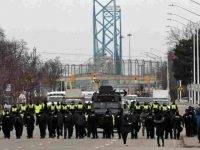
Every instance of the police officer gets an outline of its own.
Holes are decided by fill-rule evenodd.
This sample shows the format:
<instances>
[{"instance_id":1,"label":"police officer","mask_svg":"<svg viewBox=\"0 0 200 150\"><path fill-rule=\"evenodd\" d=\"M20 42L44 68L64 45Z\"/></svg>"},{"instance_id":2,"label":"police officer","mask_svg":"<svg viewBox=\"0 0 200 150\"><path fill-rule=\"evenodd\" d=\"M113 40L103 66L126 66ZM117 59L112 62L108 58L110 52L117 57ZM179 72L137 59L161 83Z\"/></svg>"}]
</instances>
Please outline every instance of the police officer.
<instances>
[{"instance_id":1,"label":"police officer","mask_svg":"<svg viewBox=\"0 0 200 150\"><path fill-rule=\"evenodd\" d=\"M40 113L42 108L42 107L41 103L40 105L38 101L34 107L35 109L36 120L36 124L39 124L37 123L38 121L38 116L40 115L41 118L41 115L45 115L41 113Z\"/></svg>"},{"instance_id":2,"label":"police officer","mask_svg":"<svg viewBox=\"0 0 200 150\"><path fill-rule=\"evenodd\" d=\"M172 129L173 127L172 126L172 122L173 124L172 119L173 115L168 107L167 106L167 109L166 106L162 107L162 112L164 116L165 120L164 121L164 127L165 139L168 139L169 138L169 134L171 139L173 138L173 136L172 131L173 133Z\"/></svg>"},{"instance_id":3,"label":"police officer","mask_svg":"<svg viewBox=\"0 0 200 150\"><path fill-rule=\"evenodd\" d=\"M145 102L142 108L142 111L146 113L148 113L150 111L150 107L148 103L146 102Z\"/></svg>"},{"instance_id":4,"label":"police officer","mask_svg":"<svg viewBox=\"0 0 200 150\"><path fill-rule=\"evenodd\" d=\"M32 110L31 110L27 111L27 112L24 117L24 123L27 130L27 137L28 139L33 138L33 134L34 128L35 120Z\"/></svg>"},{"instance_id":5,"label":"police officer","mask_svg":"<svg viewBox=\"0 0 200 150\"><path fill-rule=\"evenodd\" d=\"M53 123L53 119L54 111L49 111L48 116L47 124L49 136L49 138L54 138L55 136L55 131L53 127L54 126Z\"/></svg>"},{"instance_id":6,"label":"police officer","mask_svg":"<svg viewBox=\"0 0 200 150\"><path fill-rule=\"evenodd\" d=\"M19 113L19 110L16 105L15 103L11 108L11 112L12 116L15 116L18 111Z\"/></svg>"},{"instance_id":7,"label":"police officer","mask_svg":"<svg viewBox=\"0 0 200 150\"><path fill-rule=\"evenodd\" d=\"M20 113L24 115L26 111L27 107L25 103L22 103L20 106Z\"/></svg>"},{"instance_id":8,"label":"police officer","mask_svg":"<svg viewBox=\"0 0 200 150\"><path fill-rule=\"evenodd\" d=\"M73 101L72 100L69 106L69 110L70 110L72 114L74 114L76 106L75 107L75 102Z\"/></svg>"},{"instance_id":9,"label":"police officer","mask_svg":"<svg viewBox=\"0 0 200 150\"><path fill-rule=\"evenodd\" d=\"M43 139L45 138L46 134L46 117L42 109L41 109L37 115L37 120L36 125L39 125L40 133L40 138Z\"/></svg>"},{"instance_id":10,"label":"police officer","mask_svg":"<svg viewBox=\"0 0 200 150\"><path fill-rule=\"evenodd\" d=\"M155 113L156 116L158 112L159 114L160 109L160 106L157 100L156 99L152 105L152 109L153 113Z\"/></svg>"},{"instance_id":11,"label":"police officer","mask_svg":"<svg viewBox=\"0 0 200 150\"><path fill-rule=\"evenodd\" d=\"M27 111L33 114L35 113L35 107L33 103L31 102L30 102L27 108Z\"/></svg>"},{"instance_id":12,"label":"police officer","mask_svg":"<svg viewBox=\"0 0 200 150\"><path fill-rule=\"evenodd\" d=\"M167 107L166 103L164 103L161 108L161 109L164 113L168 112L168 105Z\"/></svg>"},{"instance_id":13,"label":"police officer","mask_svg":"<svg viewBox=\"0 0 200 150\"><path fill-rule=\"evenodd\" d=\"M117 130L119 140L120 138L121 140L121 127L123 112L122 108L121 111L118 112L115 117L115 126Z\"/></svg>"},{"instance_id":14,"label":"police officer","mask_svg":"<svg viewBox=\"0 0 200 150\"><path fill-rule=\"evenodd\" d=\"M113 119L111 114L108 108L105 114L104 113L103 122L103 130L104 128L103 134L103 138L108 138L106 139L111 138L112 130L113 123Z\"/></svg>"},{"instance_id":15,"label":"police officer","mask_svg":"<svg viewBox=\"0 0 200 150\"><path fill-rule=\"evenodd\" d=\"M97 116L94 111L95 110L91 110L88 115L87 121L88 127L88 136L89 138L92 133L92 137L93 139L98 138L97 127L97 120L98 120Z\"/></svg>"},{"instance_id":16,"label":"police officer","mask_svg":"<svg viewBox=\"0 0 200 150\"><path fill-rule=\"evenodd\" d=\"M132 127L130 119L130 115L126 114L123 114L121 120L122 120L121 125L121 132L124 145L125 143L126 145L128 133L131 132L131 127L132 129L131 125Z\"/></svg>"},{"instance_id":17,"label":"police officer","mask_svg":"<svg viewBox=\"0 0 200 150\"><path fill-rule=\"evenodd\" d=\"M61 113L59 110L56 111L56 115L57 115L57 122L56 122L56 132L57 132L57 139L59 139L60 136L62 136L62 129L63 129L63 117ZM54 117L55 117L55 116ZM55 118L56 119L56 118Z\"/></svg>"},{"instance_id":18,"label":"police officer","mask_svg":"<svg viewBox=\"0 0 200 150\"><path fill-rule=\"evenodd\" d=\"M62 110L62 106L59 101L56 106L56 108L57 112L61 112Z\"/></svg>"},{"instance_id":19,"label":"police officer","mask_svg":"<svg viewBox=\"0 0 200 150\"><path fill-rule=\"evenodd\" d=\"M73 133L74 119L72 114L67 108L64 112L63 116L63 120L64 132L64 139L68 138L67 137L67 134L69 139L71 138Z\"/></svg>"},{"instance_id":20,"label":"police officer","mask_svg":"<svg viewBox=\"0 0 200 150\"><path fill-rule=\"evenodd\" d=\"M185 126L186 134L187 137L191 137L192 135L192 127L193 117L190 113L189 115L189 111L190 110L186 109L184 114L183 117L183 121Z\"/></svg>"},{"instance_id":21,"label":"police officer","mask_svg":"<svg viewBox=\"0 0 200 150\"><path fill-rule=\"evenodd\" d=\"M150 112L146 115L148 116L145 118L145 123L147 135L147 139L152 138L150 139L154 139L154 116L152 112Z\"/></svg>"},{"instance_id":22,"label":"police officer","mask_svg":"<svg viewBox=\"0 0 200 150\"><path fill-rule=\"evenodd\" d=\"M140 114L136 113L135 114L133 113L131 114L130 115L131 123L132 127L131 134L131 139L137 139L138 137L138 133L141 127L140 120Z\"/></svg>"},{"instance_id":23,"label":"police officer","mask_svg":"<svg viewBox=\"0 0 200 150\"><path fill-rule=\"evenodd\" d=\"M194 115L191 111L190 113L190 106L189 108L185 110L185 114L183 116L183 121L185 126L186 132L186 136L188 137L192 137L194 135L193 130L194 124L193 126L194 122Z\"/></svg>"},{"instance_id":24,"label":"police officer","mask_svg":"<svg viewBox=\"0 0 200 150\"><path fill-rule=\"evenodd\" d=\"M23 131L23 120L22 115L18 112L17 112L14 117L13 120L14 118L14 126L16 133L16 138L19 139L21 138Z\"/></svg>"},{"instance_id":25,"label":"police officer","mask_svg":"<svg viewBox=\"0 0 200 150\"><path fill-rule=\"evenodd\" d=\"M6 138L10 139L10 133L13 129L12 117L8 110L6 108L3 113L2 120L2 129L4 134L4 138Z\"/></svg>"},{"instance_id":26,"label":"police officer","mask_svg":"<svg viewBox=\"0 0 200 150\"><path fill-rule=\"evenodd\" d=\"M50 106L50 111L53 112L56 110L56 106L53 101L52 104Z\"/></svg>"},{"instance_id":27,"label":"police officer","mask_svg":"<svg viewBox=\"0 0 200 150\"><path fill-rule=\"evenodd\" d=\"M75 120L76 128L76 133L79 139L85 138L84 137L86 134L85 128L86 124L86 119L84 114L82 113L84 112L79 111L81 112L78 112Z\"/></svg>"},{"instance_id":28,"label":"police officer","mask_svg":"<svg viewBox=\"0 0 200 150\"><path fill-rule=\"evenodd\" d=\"M68 107L66 103L61 103L61 105L62 109L61 112L64 116L64 114L66 111L67 109L68 111Z\"/></svg>"},{"instance_id":29,"label":"police officer","mask_svg":"<svg viewBox=\"0 0 200 150\"><path fill-rule=\"evenodd\" d=\"M78 104L76 107L77 110L83 112L84 112L84 106L80 100Z\"/></svg>"},{"instance_id":30,"label":"police officer","mask_svg":"<svg viewBox=\"0 0 200 150\"><path fill-rule=\"evenodd\" d=\"M162 146L161 145L160 144L160 138L162 142L162 145L164 148L164 117L162 113L157 113L155 116L154 121L156 129L157 141L158 147Z\"/></svg>"},{"instance_id":31,"label":"police officer","mask_svg":"<svg viewBox=\"0 0 200 150\"><path fill-rule=\"evenodd\" d=\"M178 139L179 141L180 137L180 133L183 129L182 126L182 122L183 122L181 114L180 116L178 110L172 119L173 127L174 139Z\"/></svg>"},{"instance_id":32,"label":"police officer","mask_svg":"<svg viewBox=\"0 0 200 150\"><path fill-rule=\"evenodd\" d=\"M141 114L141 107L139 103L140 102L137 102L134 108L134 114Z\"/></svg>"},{"instance_id":33,"label":"police officer","mask_svg":"<svg viewBox=\"0 0 200 150\"><path fill-rule=\"evenodd\" d=\"M92 104L90 100L86 105L85 108L86 106L86 110L87 114L91 113L89 112L92 111Z\"/></svg>"},{"instance_id":34,"label":"police officer","mask_svg":"<svg viewBox=\"0 0 200 150\"><path fill-rule=\"evenodd\" d=\"M175 103L174 101L171 105L170 109L171 109L172 114L176 114L176 113L178 110L178 108L176 104Z\"/></svg>"}]
</instances>

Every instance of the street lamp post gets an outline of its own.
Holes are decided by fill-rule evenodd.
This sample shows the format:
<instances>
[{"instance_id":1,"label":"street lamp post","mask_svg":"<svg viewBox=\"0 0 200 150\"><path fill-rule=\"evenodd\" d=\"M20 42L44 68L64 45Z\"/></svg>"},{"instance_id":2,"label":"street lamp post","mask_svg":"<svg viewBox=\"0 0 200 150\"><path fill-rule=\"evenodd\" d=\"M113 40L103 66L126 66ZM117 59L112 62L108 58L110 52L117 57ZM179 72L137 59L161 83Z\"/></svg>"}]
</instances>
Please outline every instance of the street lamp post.
<instances>
[{"instance_id":1,"label":"street lamp post","mask_svg":"<svg viewBox=\"0 0 200 150\"><path fill-rule=\"evenodd\" d=\"M128 33L130 34L127 35L129 39L129 54L128 67L128 75L130 76L132 72L132 68L131 59L131 40L132 34Z\"/></svg>"},{"instance_id":2,"label":"street lamp post","mask_svg":"<svg viewBox=\"0 0 200 150\"><path fill-rule=\"evenodd\" d=\"M129 37L129 61L131 58L131 40L132 34L129 33L127 36Z\"/></svg>"}]
</instances>

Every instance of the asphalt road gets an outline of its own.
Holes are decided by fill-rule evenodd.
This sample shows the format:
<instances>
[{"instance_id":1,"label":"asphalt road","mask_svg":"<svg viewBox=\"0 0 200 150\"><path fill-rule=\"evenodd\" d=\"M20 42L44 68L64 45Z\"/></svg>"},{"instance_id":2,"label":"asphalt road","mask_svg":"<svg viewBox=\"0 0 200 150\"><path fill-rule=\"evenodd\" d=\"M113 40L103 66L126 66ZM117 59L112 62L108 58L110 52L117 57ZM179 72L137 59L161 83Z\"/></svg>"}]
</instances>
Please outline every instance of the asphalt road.
<instances>
[{"instance_id":1,"label":"asphalt road","mask_svg":"<svg viewBox=\"0 0 200 150\"><path fill-rule=\"evenodd\" d=\"M0 149L3 150L99 150L117 150L131 150L135 149L142 150L153 150L158 148L156 142L156 140L146 140L148 139L141 138L137 140L133 140L129 138L128 141L127 145L124 145L121 140L115 138L106 140L107 139L54 139L42 139L42 140L37 137L34 137L34 139L26 139L24 136L22 139L18 140L14 138L14 135L10 140L6 140L2 138L0 140ZM164 149L182 149L182 141L168 140L166 140L166 148Z\"/></svg>"},{"instance_id":2,"label":"asphalt road","mask_svg":"<svg viewBox=\"0 0 200 150\"><path fill-rule=\"evenodd\" d=\"M142 137L140 133L139 138L140 139L134 140L135 139L130 139L130 134L128 140L128 141L126 145L123 144L123 141L118 139L117 135L115 135L115 138L111 139L88 139L89 138L83 139L63 139L63 136L59 139L40 139L39 136L39 132L38 127L36 127L34 137L33 139L26 139L26 130L24 130L24 133L22 139L15 139L14 132L13 130L13 132L10 140L6 139L3 139L2 131L0 134L0 150L117 150L147 150L164 149L171 150L178 149L176 150L183 149L183 145L182 140L176 141L178 140L166 140L165 143L165 147L163 148L158 148L157 145L156 140L145 139L145 137Z\"/></svg>"}]
</instances>

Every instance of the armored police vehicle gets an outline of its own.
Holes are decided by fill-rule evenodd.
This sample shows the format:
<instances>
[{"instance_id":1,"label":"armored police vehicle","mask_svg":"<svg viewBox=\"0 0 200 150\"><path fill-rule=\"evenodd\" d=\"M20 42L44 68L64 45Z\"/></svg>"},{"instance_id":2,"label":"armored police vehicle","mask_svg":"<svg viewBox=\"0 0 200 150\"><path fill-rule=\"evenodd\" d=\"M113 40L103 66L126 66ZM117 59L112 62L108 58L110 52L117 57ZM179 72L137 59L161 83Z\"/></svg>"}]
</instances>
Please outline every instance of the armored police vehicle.
<instances>
[{"instance_id":1,"label":"armored police vehicle","mask_svg":"<svg viewBox=\"0 0 200 150\"><path fill-rule=\"evenodd\" d=\"M96 92L94 93L92 98L93 108L95 112L98 116L98 124L100 128L102 124L102 120L103 116L107 110L108 109L109 109L111 114L113 115L117 114L121 109L122 107L122 101L121 94L124 94L124 97L127 93L126 91L122 92L117 92L114 90L112 86L102 86L99 88L99 92Z\"/></svg>"}]
</instances>

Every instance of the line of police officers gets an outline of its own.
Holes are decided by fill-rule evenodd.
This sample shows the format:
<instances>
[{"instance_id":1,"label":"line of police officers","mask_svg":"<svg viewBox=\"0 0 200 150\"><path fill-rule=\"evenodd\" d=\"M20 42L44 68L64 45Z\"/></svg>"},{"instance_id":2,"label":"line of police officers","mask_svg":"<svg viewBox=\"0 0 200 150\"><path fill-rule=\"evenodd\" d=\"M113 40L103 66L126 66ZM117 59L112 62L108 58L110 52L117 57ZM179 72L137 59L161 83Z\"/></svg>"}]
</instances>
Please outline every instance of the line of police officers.
<instances>
[{"instance_id":1,"label":"line of police officers","mask_svg":"<svg viewBox=\"0 0 200 150\"><path fill-rule=\"evenodd\" d=\"M69 105L62 103L47 105L47 103L26 104L22 104L18 106L13 105L10 111L5 109L1 117L1 124L5 139L6 138L10 138L10 133L14 128L16 132L16 138L21 138L23 132L23 128L25 125L27 132L27 138L33 138L33 133L35 124L39 126L40 132L40 137L45 139L46 135L46 130L48 129L49 138L60 138L60 136L64 136L64 138L72 138L73 132L75 127L75 138L84 138L85 136L94 138L98 138L97 128L98 126L99 117L94 111L91 103L84 105L81 102L76 105L73 101ZM109 109L108 109L103 116L101 116L103 132L103 138L110 138L114 136L113 128L116 128L118 135L120 139L122 138L125 145L129 131L131 134L131 139L138 139L138 133L142 127L143 137L146 129L146 138L149 139L149 138L154 139L155 137L155 128L156 131L158 146L160 146L160 138L162 142L162 146L164 146L164 139L172 138L176 139L180 139L180 133L183 129L184 124L186 128L186 136L193 136L195 133L194 128L195 124L187 117L193 113L190 107L183 116L183 117L179 114L177 105L173 102L170 106L165 104L161 105L156 101L151 105L145 102L142 106L137 102L132 102L129 109L129 113L124 113L122 108L114 117Z\"/></svg>"}]
</instances>

